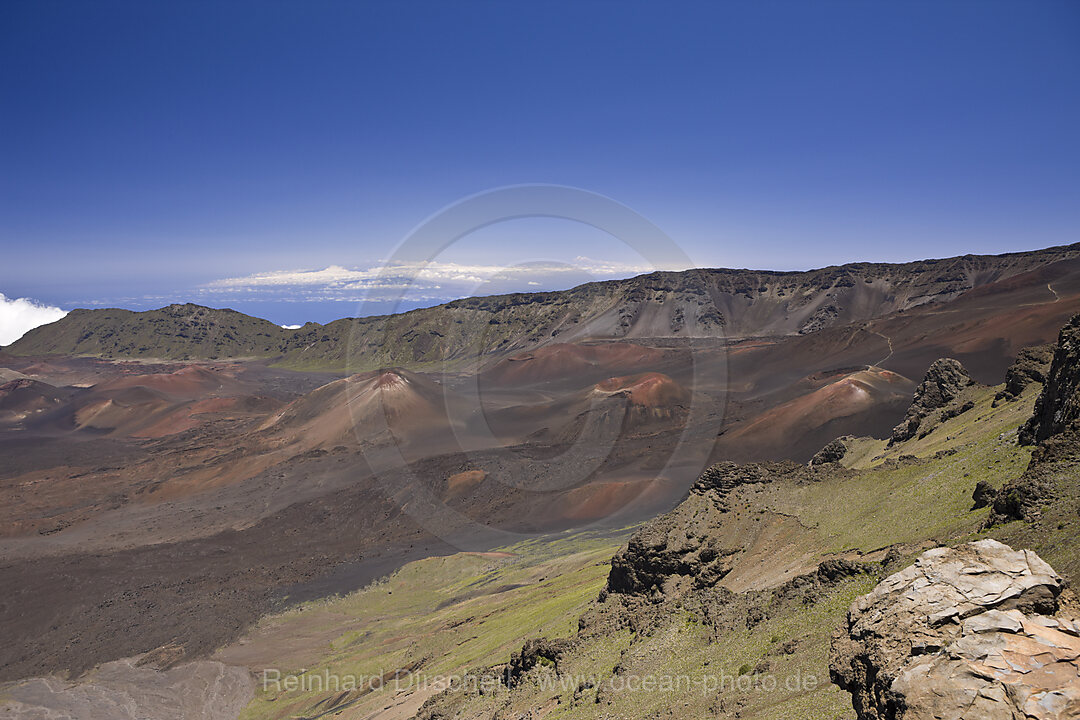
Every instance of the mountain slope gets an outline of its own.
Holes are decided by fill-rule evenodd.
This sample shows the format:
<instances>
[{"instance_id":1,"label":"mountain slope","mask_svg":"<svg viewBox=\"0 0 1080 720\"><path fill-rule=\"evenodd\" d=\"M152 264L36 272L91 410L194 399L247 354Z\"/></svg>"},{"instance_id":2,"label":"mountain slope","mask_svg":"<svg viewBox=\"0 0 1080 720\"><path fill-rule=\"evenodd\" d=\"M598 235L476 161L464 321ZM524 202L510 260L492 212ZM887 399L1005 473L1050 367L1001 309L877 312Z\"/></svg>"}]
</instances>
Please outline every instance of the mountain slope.
<instances>
[{"instance_id":1,"label":"mountain slope","mask_svg":"<svg viewBox=\"0 0 1080 720\"><path fill-rule=\"evenodd\" d=\"M1017 427L1031 415L1037 389L1031 386L1010 402L995 401L995 388L969 386L949 407L972 400L972 408L960 414L946 413L926 436L887 445L885 440L861 439L855 443L870 445L845 462L808 467L787 463L719 464L704 472L682 505L641 527L613 560L606 588L579 621L575 631L527 641L506 665L488 668L494 691L462 684L427 701L418 716L425 719L537 716L558 707L560 717L601 718L672 717L724 717L821 720L852 717L851 698L829 683L828 649L833 628L840 627L852 602L881 578L906 566L927 547L959 545L982 535L1036 551L1069 580L1076 580L1077 564L1075 472L1077 440L1074 430L1060 433L1033 453L1017 443ZM971 503L975 483L994 489L1008 479L1002 495L1018 482L1038 478L1048 486L1036 511L1001 526L985 503ZM963 698L962 677L939 676ZM1048 687L1064 687L1076 680L1057 675ZM918 649L935 658L949 655L931 646ZM277 716L263 704L261 716Z\"/></svg>"},{"instance_id":2,"label":"mountain slope","mask_svg":"<svg viewBox=\"0 0 1080 720\"><path fill-rule=\"evenodd\" d=\"M286 331L268 322L233 312L183 304L141 313L119 310L76 310L60 321L33 330L5 350L14 355L92 355L114 358L206 359L248 357L274 358L287 367L364 370L393 365L406 367L526 351L549 344L601 339L786 336L873 319L931 304L951 301L968 291L1029 274L1038 269L1080 259L1080 244L997 256L966 256L901 264L859 263L802 272L707 269L653 273L628 279L586 284L566 291L469 298L398 315L338 320L324 326L312 322L297 331Z\"/></svg>"},{"instance_id":3,"label":"mountain slope","mask_svg":"<svg viewBox=\"0 0 1080 720\"><path fill-rule=\"evenodd\" d=\"M138 312L120 309L88 310L78 308L59 321L33 329L5 350L14 355L85 355L112 358L154 358L180 360L252 357L266 357L280 352L286 331L270 322L227 309L213 309L191 304L174 304L157 310Z\"/></svg>"},{"instance_id":4,"label":"mountain slope","mask_svg":"<svg viewBox=\"0 0 1080 720\"><path fill-rule=\"evenodd\" d=\"M671 512L645 524L613 559L605 589L602 565L580 545L594 540L573 535L558 539L560 568L536 567L531 556L543 543L525 543L482 557L469 553L418 563L359 593L271 618L219 653L216 659L314 676L403 672L384 687L350 690L308 686L297 691L270 686L259 689L244 717L265 717L418 718L567 717L583 718L730 717L778 720L838 720L852 717L851 697L829 682L828 644L854 600L936 544L957 545L982 534L1035 550L1069 579L1076 573L1075 497L1061 493L1041 510L1064 528L1048 535L1035 519L986 528L990 507L972 505L972 489L981 480L995 487L1045 468L1048 459L1016 443L1016 429L1030 416L1039 388L1035 381L1010 400L995 399L999 387L970 385L942 411L973 401L969 411L935 415L926 435L895 443L869 438L856 440L843 461L811 468L791 463L719 464L703 474L684 502ZM407 607L428 626L407 632L391 613ZM436 675L458 678L445 692L422 681Z\"/></svg>"}]
</instances>

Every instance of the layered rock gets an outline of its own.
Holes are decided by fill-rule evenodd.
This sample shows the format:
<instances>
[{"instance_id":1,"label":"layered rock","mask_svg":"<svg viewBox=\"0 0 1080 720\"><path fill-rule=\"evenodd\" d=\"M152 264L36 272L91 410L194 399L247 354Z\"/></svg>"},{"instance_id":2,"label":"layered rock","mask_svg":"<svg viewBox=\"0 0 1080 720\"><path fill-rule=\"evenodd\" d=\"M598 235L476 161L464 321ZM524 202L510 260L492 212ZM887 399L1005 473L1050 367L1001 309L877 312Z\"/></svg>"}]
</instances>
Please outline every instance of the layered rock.
<instances>
[{"instance_id":1,"label":"layered rock","mask_svg":"<svg viewBox=\"0 0 1080 720\"><path fill-rule=\"evenodd\" d=\"M851 693L859 720L972 720L1009 719L1057 720L1080 717L1080 623L1059 613L1058 597L1064 585L1060 577L1032 551L1016 550L989 538L954 548L937 548L926 552L910 567L889 577L851 606L846 627L835 634L830 654L830 674L834 682Z\"/></svg>"},{"instance_id":2,"label":"layered rock","mask_svg":"<svg viewBox=\"0 0 1080 720\"><path fill-rule=\"evenodd\" d=\"M974 382L958 360L950 358L943 358L934 362L928 370L921 384L916 388L911 405L902 421L894 429L889 444L905 441L917 436L925 418L935 410L945 407L958 398L962 390Z\"/></svg>"},{"instance_id":3,"label":"layered rock","mask_svg":"<svg viewBox=\"0 0 1080 720\"><path fill-rule=\"evenodd\" d=\"M1053 435L1073 427L1080 416L1080 394L1076 393L1080 385L1080 315L1076 315L1061 330L1049 372L1043 389L1036 403L1033 416L1021 430L1020 435L1021 443L1030 444L1041 442Z\"/></svg>"}]
</instances>

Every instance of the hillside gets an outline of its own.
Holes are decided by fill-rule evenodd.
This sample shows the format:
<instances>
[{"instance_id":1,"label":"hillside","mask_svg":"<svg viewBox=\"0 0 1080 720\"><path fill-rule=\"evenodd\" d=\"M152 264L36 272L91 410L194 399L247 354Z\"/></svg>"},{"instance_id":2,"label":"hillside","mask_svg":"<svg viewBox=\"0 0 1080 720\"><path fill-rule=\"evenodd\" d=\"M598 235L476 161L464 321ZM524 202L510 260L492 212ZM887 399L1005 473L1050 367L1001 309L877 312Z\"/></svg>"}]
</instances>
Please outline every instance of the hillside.
<instances>
[{"instance_id":1,"label":"hillside","mask_svg":"<svg viewBox=\"0 0 1080 720\"><path fill-rule=\"evenodd\" d=\"M968 385L952 397L919 404L926 413L918 435L889 444L888 439L844 439L831 460L811 467L790 463L718 464L704 473L678 508L641 526L612 560L605 578L595 564L596 554L575 551L597 547L587 536L567 538L560 571L539 562L531 545L511 546L483 561L469 555L419 563L355 595L268 618L243 640L218 652L217 659L316 675L398 669L391 684L349 692L258 687L245 718L311 717L324 713L344 718L417 716L424 719L558 716L587 718L706 717L838 719L852 717L851 697L830 682L830 643L853 601L936 546L960 547L970 540L989 537L1036 551L1071 583L1078 578L1074 479L1077 451L1075 429L1058 432L1034 450L1018 443L1018 430L1032 415L1041 386L1033 379L1004 396L1001 386ZM1058 404L1078 361L1065 333L1052 368L1030 374L1050 378L1039 405ZM397 630L406 620L393 608L427 607L423 640L407 643ZM515 645L507 625L532 633L524 643ZM436 674L455 678L448 687L425 682ZM318 626L319 640L295 643ZM845 513L836 513L836 498L844 498Z\"/></svg>"},{"instance_id":2,"label":"hillside","mask_svg":"<svg viewBox=\"0 0 1080 720\"><path fill-rule=\"evenodd\" d=\"M110 358L144 358L187 360L270 356L279 352L286 332L271 322L226 309L213 309L191 304L177 304L150 311L136 312L122 309L74 310L61 320L32 330L4 350L11 355L80 355Z\"/></svg>"},{"instance_id":3,"label":"hillside","mask_svg":"<svg viewBox=\"0 0 1080 720\"><path fill-rule=\"evenodd\" d=\"M420 719L537 716L559 707L561 717L602 718L678 717L799 718L851 718L851 697L829 682L831 671L843 671L828 651L853 602L889 574L952 549L921 555L926 548L1002 548L995 544L963 545L972 539L991 538L1039 553L1071 584L1077 580L1078 565L1075 471L1080 444L1074 427L1059 429L1034 451L1018 443L1018 428L1031 416L1039 386L1032 383L1011 400L996 396L1000 387L971 386L935 410L922 435L888 445L885 440L845 440L840 460L810 467L781 463L715 465L702 475L683 504L641 527L613 559L605 587L572 632L530 640L496 667L474 671L493 680L488 687L460 683L425 702ZM934 675L936 702L968 703L972 678ZM1078 359L1067 327L1049 378L1075 376ZM1039 406L1065 403L1061 382L1048 382ZM277 717L270 694L259 697L249 716ZM1031 717L1074 717L1063 699ZM910 652L947 664L954 655L915 647ZM987 694L980 717L1003 717ZM1075 679L1056 677L1050 683L1075 694ZM663 678L689 680L664 691ZM859 710L859 718L901 717L875 714ZM836 513L836 498L843 497L844 514ZM1014 664L1027 661L1012 648ZM1037 647L1021 637L1016 646ZM994 675L974 674L983 683ZM1040 655L1032 667L1049 662ZM709 677L718 685L702 687Z\"/></svg>"},{"instance_id":4,"label":"hillside","mask_svg":"<svg viewBox=\"0 0 1080 720\"><path fill-rule=\"evenodd\" d=\"M794 335L865 321L955 299L966 292L1021 277L1046 289L1054 277L1076 271L1069 263L1080 258L1080 244L1029 252L990 256L965 256L900 264L857 263L802 272L707 269L653 273L624 280L590 283L560 292L524 293L465 299L397 315L338 320L325 325L311 323L293 332L234 311L179 304L140 313L122 310L76 310L60 321L33 330L4 350L15 356L86 355L110 358L215 359L246 357L272 358L283 367L363 371L388 366L416 367L435 362L507 355L551 344L603 339L614 340L727 337L734 338Z\"/></svg>"},{"instance_id":5,"label":"hillside","mask_svg":"<svg viewBox=\"0 0 1080 720\"><path fill-rule=\"evenodd\" d=\"M714 464L692 484L659 485L654 462L672 447L663 438L694 388L670 351L571 350L556 346L492 366L492 424L513 434L557 436L582 418L581 434L594 430L578 412L596 399L596 425L614 402L626 402L628 432L596 476L537 498L551 447L519 446L520 462L502 451L418 458L422 487L400 472L383 484L407 491L421 487L456 511L505 527L549 534L460 552L433 539L366 477L358 450L381 439L370 409L382 404L387 426L400 425L401 449L439 436L456 391L437 388L422 371L396 370L352 376L288 398L258 400L265 373L311 377L247 363L215 363L189 367L114 362L111 378L72 391L59 407L13 420L8 439L25 450L0 476L10 489L4 579L15 590L1 610L8 619L0 666L33 719L37 710L137 684L157 683L195 702L218 703L209 692L183 690L202 676L235 678L229 702L247 706L244 717L477 718L559 715L598 718L703 717L850 719L851 698L828 681L830 638L854 600L931 549L989 537L1037 553L1069 582L1078 578L1075 395L1080 359L1075 320L1060 333L1054 351L1027 351L989 387L955 359L942 359L905 378L877 366L806 373L847 359L854 332L841 328L750 345L731 359L758 368L729 432L731 448L775 430L774 446L788 448L784 460ZM250 678L264 667L310 676L331 672L404 679L403 691L259 688ZM947 314L905 313L912 327L891 337L898 354L913 366L937 346L915 341L927 321L973 323L971 292ZM655 675L741 682L725 691L636 692L632 683ZM868 429L867 407L881 407L879 437L842 437L810 465L790 461L796 446ZM614 518L610 507L636 504L651 511L624 515L627 524L672 507L630 535L618 523L584 530L582 517ZM435 674L466 673L487 685L410 686ZM757 692L751 684L770 677L814 679L774 694ZM1044 302L1014 309L1043 322L1068 304ZM56 442L69 405L89 425L72 431L67 444ZM16 379L12 391L34 390L25 407L35 411L47 387ZM406 564L398 574L357 592L367 581ZM22 371L46 372L49 364L33 359ZM28 442L41 422L41 446ZM897 422L914 432L889 435Z\"/></svg>"}]
</instances>

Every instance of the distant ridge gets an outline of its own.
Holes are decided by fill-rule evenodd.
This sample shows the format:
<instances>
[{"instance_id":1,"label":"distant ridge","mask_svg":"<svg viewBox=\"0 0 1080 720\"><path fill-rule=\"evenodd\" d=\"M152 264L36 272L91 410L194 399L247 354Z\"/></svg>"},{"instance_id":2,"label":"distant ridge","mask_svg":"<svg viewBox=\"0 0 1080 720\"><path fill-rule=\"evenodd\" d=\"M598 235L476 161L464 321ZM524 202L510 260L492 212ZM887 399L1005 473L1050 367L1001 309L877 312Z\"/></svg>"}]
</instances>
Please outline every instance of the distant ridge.
<instances>
[{"instance_id":1,"label":"distant ridge","mask_svg":"<svg viewBox=\"0 0 1080 720\"><path fill-rule=\"evenodd\" d=\"M644 338L754 337L804 334L834 326L873 319L933 302L948 302L969 290L1080 257L1080 243L1034 251L994 255L972 255L899 264L855 263L807 271L784 272L729 269L695 269L679 272L656 272L627 279L588 283L565 291L513 294L468 298L397 315L332 321L326 325L310 323L298 330L284 330L275 324L231 310L183 304L142 312L115 309L75 310L57 322L34 329L4 350L15 356L59 355L130 359L201 360L260 358L298 369L363 370L391 366L418 367L430 363L520 352L555 342Z\"/></svg>"}]
</instances>

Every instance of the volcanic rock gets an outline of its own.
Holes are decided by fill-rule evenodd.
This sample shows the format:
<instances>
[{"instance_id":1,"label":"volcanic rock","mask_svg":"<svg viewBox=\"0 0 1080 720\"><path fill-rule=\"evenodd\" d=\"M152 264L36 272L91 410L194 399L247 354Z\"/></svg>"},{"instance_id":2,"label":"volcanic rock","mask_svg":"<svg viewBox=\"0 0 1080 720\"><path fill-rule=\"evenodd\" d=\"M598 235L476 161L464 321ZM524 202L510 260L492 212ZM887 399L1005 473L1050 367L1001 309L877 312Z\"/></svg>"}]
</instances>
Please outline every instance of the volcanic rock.
<instances>
[{"instance_id":1,"label":"volcanic rock","mask_svg":"<svg viewBox=\"0 0 1080 720\"><path fill-rule=\"evenodd\" d=\"M720 462L706 469L691 489L689 497L673 510L643 525L630 539L626 548L613 558L607 586L609 593L643 594L662 589L669 578L693 578L694 586L712 587L729 573L750 539L744 536L727 535L721 532L731 511L732 496L742 487L773 482L782 477L800 481L810 477L814 470L792 463L758 463L742 465L731 462Z\"/></svg>"},{"instance_id":2,"label":"volcanic rock","mask_svg":"<svg viewBox=\"0 0 1080 720\"><path fill-rule=\"evenodd\" d=\"M819 465L833 463L841 461L846 454L848 449L844 438L837 438L823 447L810 461L810 465Z\"/></svg>"},{"instance_id":3,"label":"volcanic rock","mask_svg":"<svg viewBox=\"0 0 1080 720\"><path fill-rule=\"evenodd\" d=\"M954 548L938 548L924 552L912 566L889 577L851 606L846 627L835 634L830 654L830 674L834 682L851 693L859 720L961 720L1020 719L1054 720L1080 717L1080 623L1059 613L1058 597L1064 584L1059 575L1032 551L1016 550L988 538Z\"/></svg>"},{"instance_id":4,"label":"volcanic rock","mask_svg":"<svg viewBox=\"0 0 1080 720\"><path fill-rule=\"evenodd\" d=\"M1070 484L1080 461L1080 430L1076 422L1080 413L1080 397L1077 392L1080 381L1080 315L1076 315L1062 328L1049 372L1031 418L1020 428L1019 439L1021 444L1039 443L1028 467L1022 475L1007 482L994 498L992 512L987 521L988 526L1020 519L1032 519L1038 515L1039 509L1052 499L1056 491L1051 477L1062 473Z\"/></svg>"},{"instance_id":5,"label":"volcanic rock","mask_svg":"<svg viewBox=\"0 0 1080 720\"><path fill-rule=\"evenodd\" d=\"M1080 418L1080 396L1076 393L1080 384L1080 315L1076 315L1062 328L1045 385L1036 403L1034 414L1021 430L1020 437L1021 444L1031 444L1040 442L1072 425Z\"/></svg>"},{"instance_id":6,"label":"volcanic rock","mask_svg":"<svg viewBox=\"0 0 1080 720\"><path fill-rule=\"evenodd\" d=\"M979 480L975 487L972 496L974 502L973 509L976 509L989 506L997 498L998 491L991 486L986 480Z\"/></svg>"},{"instance_id":7,"label":"volcanic rock","mask_svg":"<svg viewBox=\"0 0 1080 720\"><path fill-rule=\"evenodd\" d=\"M522 677L535 666L546 661L550 663L557 669L559 660L572 646L572 641L564 638L555 639L541 638L534 638L526 641L520 652L513 653L505 671L505 680L507 685L511 687L519 683Z\"/></svg>"},{"instance_id":8,"label":"volcanic rock","mask_svg":"<svg viewBox=\"0 0 1080 720\"><path fill-rule=\"evenodd\" d=\"M921 384L916 388L912 403L904 419L893 431L890 444L907 440L917 436L922 420L934 410L944 407L957 398L962 390L974 382L958 360L947 358L943 358L934 362L928 370Z\"/></svg>"},{"instance_id":9,"label":"volcanic rock","mask_svg":"<svg viewBox=\"0 0 1080 720\"><path fill-rule=\"evenodd\" d=\"M1044 384L1054 355L1054 345L1040 345L1022 349L1018 354L1016 359L1006 372L1005 381L1005 387L995 395L995 402L1003 400L1013 400L1019 397L1031 383Z\"/></svg>"}]
</instances>

